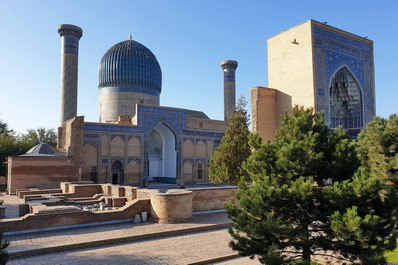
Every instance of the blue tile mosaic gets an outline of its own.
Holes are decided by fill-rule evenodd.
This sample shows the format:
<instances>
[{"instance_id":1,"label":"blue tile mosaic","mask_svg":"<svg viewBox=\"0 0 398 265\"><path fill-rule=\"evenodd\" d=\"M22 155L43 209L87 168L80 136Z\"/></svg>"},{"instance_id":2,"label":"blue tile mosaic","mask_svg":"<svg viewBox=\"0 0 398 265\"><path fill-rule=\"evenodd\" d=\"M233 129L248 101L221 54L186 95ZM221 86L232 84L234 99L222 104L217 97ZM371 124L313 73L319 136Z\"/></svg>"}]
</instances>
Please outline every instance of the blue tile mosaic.
<instances>
[{"instance_id":1,"label":"blue tile mosaic","mask_svg":"<svg viewBox=\"0 0 398 265\"><path fill-rule=\"evenodd\" d=\"M137 110L137 125L122 125L101 123L85 123L84 128L85 132L84 137L84 143L92 143L97 146L100 146L100 140L104 134L108 136L110 141L116 137L121 137L126 144L132 137L136 137L141 141L142 155L139 157L109 157L111 156L100 157L101 166L109 168L115 161L119 161L126 165L133 160L137 161L143 170L143 176L148 176L148 144L147 140L152 130L160 123L168 127L175 136L176 142L176 165L177 179L181 178L182 154L182 143L184 139L189 139L193 142L200 140L206 142L207 138L214 143L214 148L219 145L224 134L218 132L194 130L188 130L186 127L186 110L153 106L138 105ZM170 183L175 183L176 179L162 178L162 182L175 181ZM206 159L200 159L206 166L209 162ZM104 148L109 150L109 141ZM193 164L200 160L191 160Z\"/></svg>"},{"instance_id":2,"label":"blue tile mosaic","mask_svg":"<svg viewBox=\"0 0 398 265\"><path fill-rule=\"evenodd\" d=\"M99 147L100 146L98 141L84 139L83 144L83 146L89 143L95 145L98 149Z\"/></svg>"},{"instance_id":3,"label":"blue tile mosaic","mask_svg":"<svg viewBox=\"0 0 398 265\"><path fill-rule=\"evenodd\" d=\"M322 28L317 26L313 26L314 37L318 37L324 39L330 40L334 42L338 43L357 49L370 52L372 51L371 45L369 44L338 33Z\"/></svg>"},{"instance_id":4,"label":"blue tile mosaic","mask_svg":"<svg viewBox=\"0 0 398 265\"><path fill-rule=\"evenodd\" d=\"M162 75L159 63L153 53L145 46L133 40L127 40L116 44L107 51L100 62L98 73L99 79L99 88L119 86L126 86L138 88L143 87L145 88L144 93L151 91L157 91L159 95L161 91Z\"/></svg>"},{"instance_id":5,"label":"blue tile mosaic","mask_svg":"<svg viewBox=\"0 0 398 265\"><path fill-rule=\"evenodd\" d=\"M316 102L316 107L318 111L326 110L326 121L331 124L330 115L330 99L329 90L332 78L339 69L346 67L359 84L364 105L364 122L367 123L372 119L375 114L374 99L374 87L373 50L373 46L367 42L363 41L326 29L313 25L314 50L315 76ZM359 130L350 130L350 134L356 134Z\"/></svg>"},{"instance_id":6,"label":"blue tile mosaic","mask_svg":"<svg viewBox=\"0 0 398 265\"><path fill-rule=\"evenodd\" d=\"M86 134L85 132L84 137L87 138L99 138L99 135L97 134Z\"/></svg>"}]
</instances>

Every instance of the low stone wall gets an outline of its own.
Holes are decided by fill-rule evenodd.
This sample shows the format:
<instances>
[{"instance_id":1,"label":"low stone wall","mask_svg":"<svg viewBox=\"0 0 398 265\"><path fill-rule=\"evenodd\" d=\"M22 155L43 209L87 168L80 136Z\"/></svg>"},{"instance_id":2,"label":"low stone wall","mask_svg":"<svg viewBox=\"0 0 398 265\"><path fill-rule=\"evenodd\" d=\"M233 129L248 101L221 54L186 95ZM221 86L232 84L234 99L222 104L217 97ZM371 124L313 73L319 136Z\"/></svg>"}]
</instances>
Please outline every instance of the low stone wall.
<instances>
[{"instance_id":1,"label":"low stone wall","mask_svg":"<svg viewBox=\"0 0 398 265\"><path fill-rule=\"evenodd\" d=\"M224 209L224 203L229 202L231 198L237 203L236 196L237 190L238 192L238 187L234 186L232 187L216 187L208 188L194 189L190 189L192 192L192 204L193 212L207 211L214 210Z\"/></svg>"},{"instance_id":2,"label":"low stone wall","mask_svg":"<svg viewBox=\"0 0 398 265\"><path fill-rule=\"evenodd\" d=\"M52 227L67 226L99 222L103 222L120 220L133 219L135 215L145 211L146 212L150 212L150 200L146 199L142 199L129 202L124 206L119 209L115 210L99 211L95 212L89 211L79 211L65 212L46 214L28 214L18 219L9 220L5 219L0 221L0 232L7 232L40 229Z\"/></svg>"},{"instance_id":3,"label":"low stone wall","mask_svg":"<svg viewBox=\"0 0 398 265\"><path fill-rule=\"evenodd\" d=\"M70 184L69 187L69 193L73 193L74 195L74 197L91 197L97 194L98 194L102 193L102 189L100 184Z\"/></svg>"},{"instance_id":4,"label":"low stone wall","mask_svg":"<svg viewBox=\"0 0 398 265\"><path fill-rule=\"evenodd\" d=\"M115 185L109 184L99 184L87 183L87 184L76 182L61 182L60 185L62 192L68 194L73 194L74 197L89 197L93 196L97 194L112 195L116 197L126 197L127 201L131 201L137 198L137 193L138 187L124 186Z\"/></svg>"},{"instance_id":5,"label":"low stone wall","mask_svg":"<svg viewBox=\"0 0 398 265\"><path fill-rule=\"evenodd\" d=\"M61 182L60 181L59 186L63 193L69 193L69 185L76 184L96 184L92 181L71 181L67 182Z\"/></svg>"},{"instance_id":6,"label":"low stone wall","mask_svg":"<svg viewBox=\"0 0 398 265\"><path fill-rule=\"evenodd\" d=\"M157 189L138 189L137 192L137 198L143 198L141 199L147 198L145 199L150 199L151 195L150 194L154 192L156 192L154 193L161 191Z\"/></svg>"},{"instance_id":7,"label":"low stone wall","mask_svg":"<svg viewBox=\"0 0 398 265\"><path fill-rule=\"evenodd\" d=\"M218 187L194 189L181 189L169 190L165 193L158 190L144 189L139 189L135 187L106 184L80 184L65 182L61 184L62 193L50 193L57 190L53 190L31 191L35 194L23 195L27 198L41 194L51 194L54 198L54 202L47 198L46 202L37 201L36 208L41 210L35 212L32 210L22 218L10 220L0 220L0 232L6 232L37 229L52 227L76 225L81 224L129 219L133 219L135 215L144 211L148 212L152 220L161 223L175 223L191 221L193 212L216 210L224 209L224 204L232 199L237 203L236 194L238 187ZM96 211L81 210L67 205L78 204L82 201L82 205L89 204L98 203L98 200L104 200L107 205L120 208L116 210ZM25 205L20 208L21 213L26 213L28 205ZM65 201L60 200L56 201L57 197L71 198ZM24 194L19 193L20 197Z\"/></svg>"},{"instance_id":8,"label":"low stone wall","mask_svg":"<svg viewBox=\"0 0 398 265\"><path fill-rule=\"evenodd\" d=\"M18 198L23 199L25 196L30 195L34 195L49 194L60 193L63 191L60 189L47 189L43 190L16 190L16 194Z\"/></svg>"}]
</instances>

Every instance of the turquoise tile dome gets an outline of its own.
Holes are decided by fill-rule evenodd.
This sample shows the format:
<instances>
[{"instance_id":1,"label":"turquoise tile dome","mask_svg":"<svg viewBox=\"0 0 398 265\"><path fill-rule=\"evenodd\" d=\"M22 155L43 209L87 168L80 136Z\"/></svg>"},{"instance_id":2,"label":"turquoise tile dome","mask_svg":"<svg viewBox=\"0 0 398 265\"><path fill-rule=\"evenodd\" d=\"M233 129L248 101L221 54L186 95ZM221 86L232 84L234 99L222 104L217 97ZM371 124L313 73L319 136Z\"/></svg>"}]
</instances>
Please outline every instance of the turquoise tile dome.
<instances>
[{"instance_id":1,"label":"turquoise tile dome","mask_svg":"<svg viewBox=\"0 0 398 265\"><path fill-rule=\"evenodd\" d=\"M104 88L108 89L112 87L117 87L120 92L132 92L148 94L159 97L161 90L162 76L160 66L154 54L145 46L133 40L127 40L116 44L107 51L102 58L100 63L98 72L99 80L98 88L100 89Z\"/></svg>"}]
</instances>

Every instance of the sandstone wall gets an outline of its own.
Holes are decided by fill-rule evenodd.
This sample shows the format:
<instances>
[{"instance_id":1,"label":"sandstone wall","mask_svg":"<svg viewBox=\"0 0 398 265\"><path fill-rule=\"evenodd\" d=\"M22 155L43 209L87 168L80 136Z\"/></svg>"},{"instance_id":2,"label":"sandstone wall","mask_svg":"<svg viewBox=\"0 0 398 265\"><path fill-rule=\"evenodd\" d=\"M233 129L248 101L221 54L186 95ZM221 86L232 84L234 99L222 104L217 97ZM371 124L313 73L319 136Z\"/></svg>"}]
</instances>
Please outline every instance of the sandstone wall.
<instances>
[{"instance_id":1,"label":"sandstone wall","mask_svg":"<svg viewBox=\"0 0 398 265\"><path fill-rule=\"evenodd\" d=\"M310 20L283 32L268 39L268 86L276 89L291 96L293 106L297 104L307 107L314 107L315 103L314 86L313 52L312 37L312 21Z\"/></svg>"},{"instance_id":2,"label":"sandstone wall","mask_svg":"<svg viewBox=\"0 0 398 265\"><path fill-rule=\"evenodd\" d=\"M224 133L226 129L226 122L224 121L195 118L187 118L186 121L186 125L187 129L194 129L206 131L208 130L212 131L216 131Z\"/></svg>"},{"instance_id":3,"label":"sandstone wall","mask_svg":"<svg viewBox=\"0 0 398 265\"><path fill-rule=\"evenodd\" d=\"M258 133L261 138L265 142L269 140L273 143L276 131L280 128L281 124L281 116L286 112L291 112L292 108L292 100L291 96L284 93L275 89L264 87L255 87L251 89L250 101L251 107L251 115L252 133Z\"/></svg>"}]
</instances>

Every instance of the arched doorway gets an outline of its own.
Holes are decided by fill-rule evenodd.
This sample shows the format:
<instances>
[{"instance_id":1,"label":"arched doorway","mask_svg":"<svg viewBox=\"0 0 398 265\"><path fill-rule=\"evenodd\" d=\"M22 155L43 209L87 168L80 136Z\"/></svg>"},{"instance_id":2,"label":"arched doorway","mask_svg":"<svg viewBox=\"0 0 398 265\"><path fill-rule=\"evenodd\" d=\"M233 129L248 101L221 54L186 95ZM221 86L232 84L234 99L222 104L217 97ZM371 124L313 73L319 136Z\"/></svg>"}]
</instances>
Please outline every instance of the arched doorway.
<instances>
[{"instance_id":1,"label":"arched doorway","mask_svg":"<svg viewBox=\"0 0 398 265\"><path fill-rule=\"evenodd\" d=\"M362 95L360 87L354 76L352 74L346 67L341 67L332 78L329 92L330 94L330 127L333 128L340 126L347 130L354 129L359 129L363 127L363 108Z\"/></svg>"},{"instance_id":2,"label":"arched doorway","mask_svg":"<svg viewBox=\"0 0 398 265\"><path fill-rule=\"evenodd\" d=\"M124 170L123 168L123 164L119 161L117 160L112 164L111 169L112 184L122 184L124 183L123 174Z\"/></svg>"},{"instance_id":3,"label":"arched doorway","mask_svg":"<svg viewBox=\"0 0 398 265\"><path fill-rule=\"evenodd\" d=\"M159 123L151 132L148 138L148 150L149 172L149 178L155 181L176 183L176 164L177 158L176 145L176 141L175 136L171 129L162 123Z\"/></svg>"}]
</instances>

